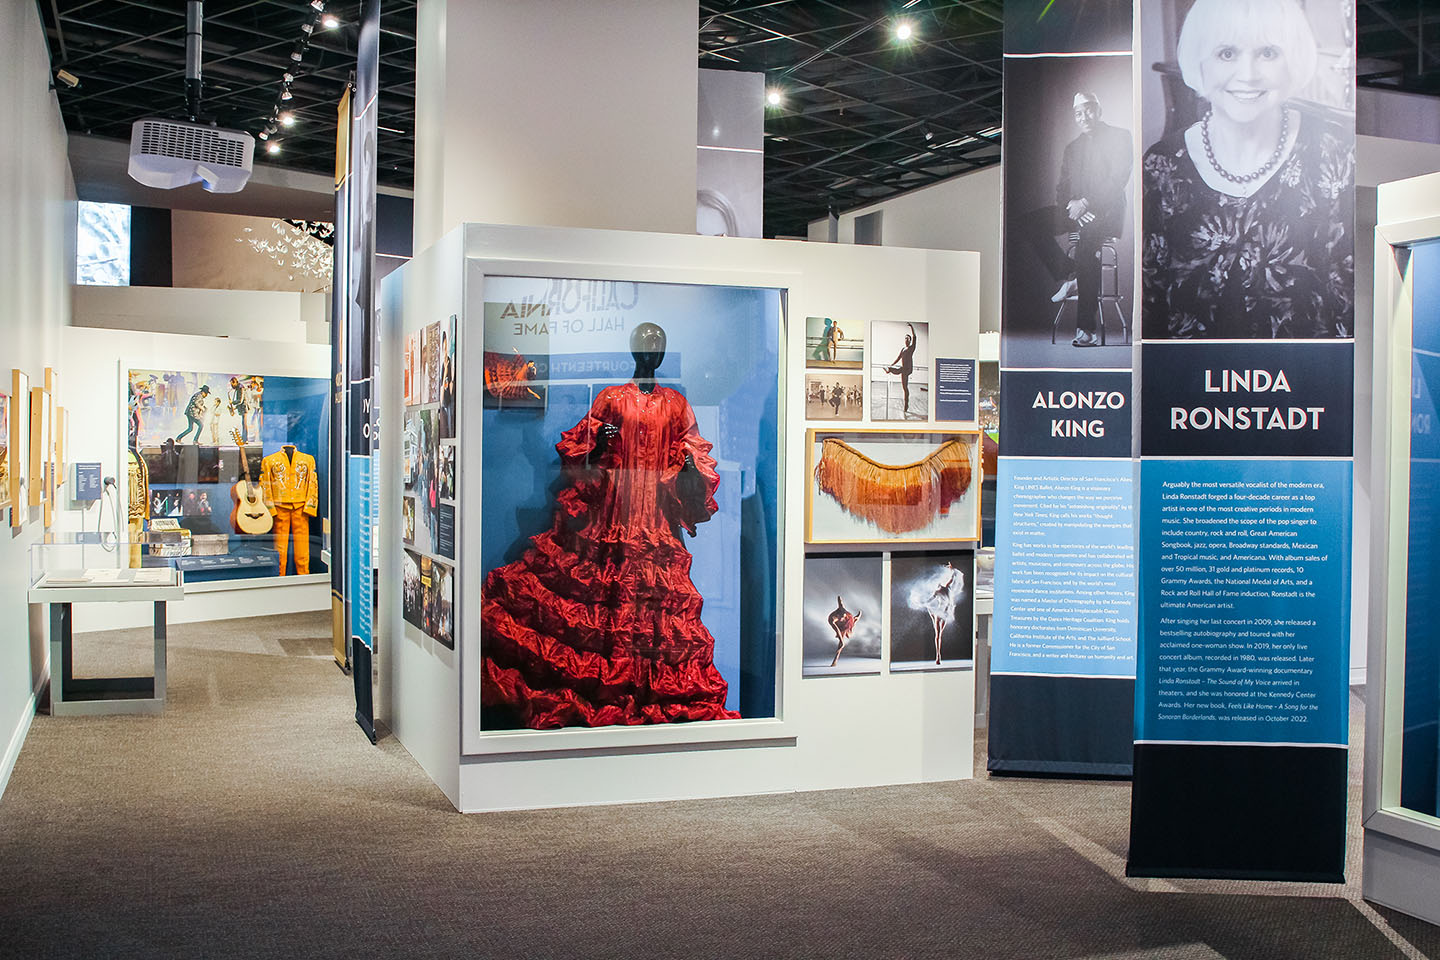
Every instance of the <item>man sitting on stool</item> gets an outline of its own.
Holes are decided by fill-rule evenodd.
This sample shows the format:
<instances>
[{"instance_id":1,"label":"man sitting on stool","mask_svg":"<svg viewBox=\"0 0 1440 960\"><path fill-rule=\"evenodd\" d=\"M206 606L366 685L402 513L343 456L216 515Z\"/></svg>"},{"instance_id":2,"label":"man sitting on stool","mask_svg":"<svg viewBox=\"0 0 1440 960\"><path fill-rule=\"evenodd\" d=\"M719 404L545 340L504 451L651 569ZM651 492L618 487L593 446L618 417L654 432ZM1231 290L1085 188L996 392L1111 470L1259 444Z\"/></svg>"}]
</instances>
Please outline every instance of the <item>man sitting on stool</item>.
<instances>
[{"instance_id":1,"label":"man sitting on stool","mask_svg":"<svg viewBox=\"0 0 1440 960\"><path fill-rule=\"evenodd\" d=\"M1122 235L1126 205L1126 189L1132 170L1132 144L1130 132L1101 121L1101 105L1095 94L1082 91L1073 96L1073 118L1081 133L1064 150L1056 193L1056 206L1037 211L1028 218L1027 240L1052 278L1062 280L1051 302L1060 303L1072 295L1076 296L1076 332L1073 344L1079 347L1097 346L1100 340L1097 334L1101 273L1100 248L1105 241ZM1056 243L1056 233L1078 234L1073 258Z\"/></svg>"}]
</instances>

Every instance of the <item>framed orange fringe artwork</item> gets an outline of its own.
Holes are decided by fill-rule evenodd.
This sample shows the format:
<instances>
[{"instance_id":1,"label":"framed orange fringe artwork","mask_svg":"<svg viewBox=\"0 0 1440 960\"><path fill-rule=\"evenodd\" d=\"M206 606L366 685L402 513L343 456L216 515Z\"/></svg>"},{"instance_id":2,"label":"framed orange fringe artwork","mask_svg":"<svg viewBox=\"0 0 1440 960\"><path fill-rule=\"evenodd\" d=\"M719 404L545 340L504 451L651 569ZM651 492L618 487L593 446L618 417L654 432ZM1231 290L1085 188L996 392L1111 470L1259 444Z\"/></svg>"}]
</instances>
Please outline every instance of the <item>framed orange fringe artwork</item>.
<instances>
[{"instance_id":1,"label":"framed orange fringe artwork","mask_svg":"<svg viewBox=\"0 0 1440 960\"><path fill-rule=\"evenodd\" d=\"M805 520L807 544L884 544L893 546L974 540L980 537L980 490L982 478L979 431L934 429L917 431L857 428L846 430L807 430L807 490Z\"/></svg>"}]
</instances>

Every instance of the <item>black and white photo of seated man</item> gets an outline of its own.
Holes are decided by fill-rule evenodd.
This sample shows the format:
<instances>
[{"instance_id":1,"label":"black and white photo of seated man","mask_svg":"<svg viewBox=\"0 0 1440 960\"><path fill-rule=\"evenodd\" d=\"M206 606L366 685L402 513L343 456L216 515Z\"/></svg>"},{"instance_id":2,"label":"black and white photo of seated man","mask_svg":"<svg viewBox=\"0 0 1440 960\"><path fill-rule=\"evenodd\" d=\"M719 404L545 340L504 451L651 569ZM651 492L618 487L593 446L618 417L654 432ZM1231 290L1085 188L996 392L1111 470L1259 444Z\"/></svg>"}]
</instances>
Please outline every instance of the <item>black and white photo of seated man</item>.
<instances>
[{"instance_id":1,"label":"black and white photo of seated man","mask_svg":"<svg viewBox=\"0 0 1440 960\"><path fill-rule=\"evenodd\" d=\"M1124 232L1128 187L1132 170L1132 139L1129 131L1105 122L1100 99L1090 91L1075 92L1072 102L1073 120L1080 133L1064 149L1055 191L1056 205L1032 211L1024 221L1024 237L1056 290L1050 300L1060 306L1073 297L1075 304L1075 332L1072 344L1077 347L1099 347L1100 299L1102 276L1102 247L1115 244Z\"/></svg>"},{"instance_id":2,"label":"black and white photo of seated man","mask_svg":"<svg viewBox=\"0 0 1440 960\"><path fill-rule=\"evenodd\" d=\"M1197 339L1323 339L1353 337L1354 289L1354 184L1353 55L1353 8L1332 0L1228 0L1194 0L1166 48L1144 50L1144 58L1165 81L1163 101L1146 103L1147 139L1154 141L1143 158L1142 321L1146 338ZM1157 13L1180 13L1176 0L1150 0Z\"/></svg>"},{"instance_id":3,"label":"black and white photo of seated man","mask_svg":"<svg viewBox=\"0 0 1440 960\"><path fill-rule=\"evenodd\" d=\"M1003 254L1000 358L1002 367L1070 369L1112 369L1128 367L1135 296L1138 157L1131 119L1135 103L1132 55L1121 52L1101 55L1012 57L1005 61ZM1080 303L1092 293L1091 280L1097 278L1095 309ZM1107 349L1085 348L1095 335ZM1098 248L1102 259L1086 256Z\"/></svg>"}]
</instances>

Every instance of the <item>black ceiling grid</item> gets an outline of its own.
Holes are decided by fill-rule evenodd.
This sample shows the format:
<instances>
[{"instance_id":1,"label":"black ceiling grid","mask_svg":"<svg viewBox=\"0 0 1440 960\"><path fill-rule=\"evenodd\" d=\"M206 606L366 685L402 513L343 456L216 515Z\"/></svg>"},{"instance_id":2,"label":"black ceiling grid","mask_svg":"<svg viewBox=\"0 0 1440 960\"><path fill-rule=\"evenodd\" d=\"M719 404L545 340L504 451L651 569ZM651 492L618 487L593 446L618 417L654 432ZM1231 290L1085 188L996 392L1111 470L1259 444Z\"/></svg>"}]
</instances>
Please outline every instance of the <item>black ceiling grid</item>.
<instances>
[{"instance_id":1,"label":"black ceiling grid","mask_svg":"<svg viewBox=\"0 0 1440 960\"><path fill-rule=\"evenodd\" d=\"M842 211L999 161L1003 8L999 0L921 0L907 4L818 0L700 0L699 46L701 67L765 72L767 87L781 93L781 103L767 107L765 165L765 235L805 235L807 223L833 210ZM902 18L912 26L913 38L898 42L893 31Z\"/></svg>"},{"instance_id":2,"label":"black ceiling grid","mask_svg":"<svg viewBox=\"0 0 1440 960\"><path fill-rule=\"evenodd\" d=\"M990 0L699 0L698 46L700 67L762 72L784 100L766 110L765 235L804 235L808 222L999 161L1003 1ZM315 31L301 64L289 58L315 13L308 0L206 0L204 42L205 111L220 125L258 133L270 119L286 69L294 75L293 99L282 104L297 115L297 125L280 131L282 154L261 160L328 176L333 170L335 103L354 63L359 0L331 0L326 9L342 20L339 29ZM36 0L50 41L52 64L80 77L80 87L57 89L68 130L127 140L134 119L184 115L184 4L175 0ZM1431 94L1440 93L1440 3L1433 0L1348 0L1355 4L1359 83ZM382 7L379 182L404 189L413 186L416 0L384 0ZM913 25L913 39L897 43L892 30L902 17Z\"/></svg>"},{"instance_id":3,"label":"black ceiling grid","mask_svg":"<svg viewBox=\"0 0 1440 960\"><path fill-rule=\"evenodd\" d=\"M257 143L257 160L327 175L333 175L337 103L356 58L358 2L331 2L325 7L342 21L336 29L315 28L301 62L290 59L304 35L300 27L315 20L316 12L308 0L207 0L204 7L202 112L220 126L259 134L277 105L296 114L296 125L278 131L281 153L273 159L260 152L265 145ZM46 26L53 67L66 69L81 80L78 88L57 87L63 117L69 132L129 140L131 123L146 116L184 117L185 5L174 0L39 0L38 7ZM408 188L412 185L414 148L415 0L386 0L382 8L378 159L380 184ZM293 74L292 99L279 102L283 73Z\"/></svg>"}]
</instances>

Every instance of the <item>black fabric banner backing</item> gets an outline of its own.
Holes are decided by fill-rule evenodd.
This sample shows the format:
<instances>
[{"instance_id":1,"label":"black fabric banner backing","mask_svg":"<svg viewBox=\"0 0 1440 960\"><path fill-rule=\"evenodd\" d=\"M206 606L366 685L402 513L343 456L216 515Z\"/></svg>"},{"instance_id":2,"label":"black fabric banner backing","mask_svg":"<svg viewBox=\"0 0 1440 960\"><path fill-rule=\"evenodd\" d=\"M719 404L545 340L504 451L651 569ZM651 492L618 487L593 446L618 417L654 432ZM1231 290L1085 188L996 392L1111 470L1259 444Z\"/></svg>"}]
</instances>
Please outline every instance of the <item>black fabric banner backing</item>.
<instances>
[{"instance_id":1,"label":"black fabric banner backing","mask_svg":"<svg viewBox=\"0 0 1440 960\"><path fill-rule=\"evenodd\" d=\"M1130 775L1133 707L1134 584L1129 467L1132 450L1131 359L1134 326L1134 195L1130 3L1126 0L1062 6L1044 0L1018 0L1005 4L1004 191L999 478L997 483L996 580L987 767L992 773L1124 777ZM1081 528L1092 524L1109 529L1105 543L1088 542Z\"/></svg>"},{"instance_id":2,"label":"black fabric banner backing","mask_svg":"<svg viewBox=\"0 0 1440 960\"><path fill-rule=\"evenodd\" d=\"M1129 876L1343 882L1346 829L1354 332L1354 81L1353 72L1354 8L1343 0L1274 0L1250 7L1240 23L1227 0L1138 0L1140 74L1167 77L1141 89L1141 317L1138 502L1139 618Z\"/></svg>"}]
</instances>

